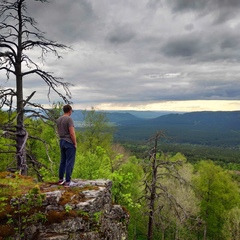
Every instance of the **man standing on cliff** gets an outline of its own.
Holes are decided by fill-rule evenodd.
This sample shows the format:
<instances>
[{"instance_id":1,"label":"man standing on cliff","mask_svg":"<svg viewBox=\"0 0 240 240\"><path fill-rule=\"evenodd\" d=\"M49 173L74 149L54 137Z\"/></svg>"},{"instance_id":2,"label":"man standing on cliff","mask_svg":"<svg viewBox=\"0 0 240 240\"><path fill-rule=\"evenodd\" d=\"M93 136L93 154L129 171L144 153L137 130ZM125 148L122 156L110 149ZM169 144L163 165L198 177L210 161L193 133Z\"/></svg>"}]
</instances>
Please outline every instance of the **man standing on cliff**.
<instances>
[{"instance_id":1,"label":"man standing on cliff","mask_svg":"<svg viewBox=\"0 0 240 240\"><path fill-rule=\"evenodd\" d=\"M75 161L76 149L77 145L75 132L74 125L72 118L70 117L73 111L72 112L72 107L69 105L65 105L64 104L63 109L64 114L60 117L57 120L57 128L60 139L61 161L60 160L59 173L59 183L60 185L64 185L65 187L69 187L71 182L71 177ZM64 174L65 175L65 179L67 180L64 180Z\"/></svg>"}]
</instances>

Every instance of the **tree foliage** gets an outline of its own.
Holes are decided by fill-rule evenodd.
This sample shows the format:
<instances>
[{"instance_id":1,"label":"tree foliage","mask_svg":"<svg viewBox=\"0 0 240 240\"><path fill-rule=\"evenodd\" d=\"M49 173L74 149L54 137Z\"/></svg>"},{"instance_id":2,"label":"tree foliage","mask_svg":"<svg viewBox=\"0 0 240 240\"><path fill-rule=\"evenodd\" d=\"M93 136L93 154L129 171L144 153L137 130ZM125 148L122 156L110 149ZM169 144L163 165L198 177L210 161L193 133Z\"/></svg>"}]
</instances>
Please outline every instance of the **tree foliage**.
<instances>
[{"instance_id":1,"label":"tree foliage","mask_svg":"<svg viewBox=\"0 0 240 240\"><path fill-rule=\"evenodd\" d=\"M222 232L225 220L226 214L233 208L239 205L240 202L238 186L232 179L230 174L225 170L215 164L211 161L201 161L197 166L197 175L194 181L197 195L200 199L200 215L204 222L204 231L203 238L206 239L210 238L213 239L224 239L223 232Z\"/></svg>"},{"instance_id":2,"label":"tree foliage","mask_svg":"<svg viewBox=\"0 0 240 240\"><path fill-rule=\"evenodd\" d=\"M223 230L223 234L226 240L236 240L240 239L240 209L238 205L230 210L226 216Z\"/></svg>"},{"instance_id":3,"label":"tree foliage","mask_svg":"<svg viewBox=\"0 0 240 240\"><path fill-rule=\"evenodd\" d=\"M82 129L80 137L80 142L82 142L81 147L83 151L86 150L90 151L94 153L95 152L97 147L100 146L104 149L109 150L110 150L113 140L113 128L108 124L108 120L105 113L103 112L96 112L94 108L92 108L91 111L83 111L83 117L84 115L83 123L84 127Z\"/></svg>"}]
</instances>

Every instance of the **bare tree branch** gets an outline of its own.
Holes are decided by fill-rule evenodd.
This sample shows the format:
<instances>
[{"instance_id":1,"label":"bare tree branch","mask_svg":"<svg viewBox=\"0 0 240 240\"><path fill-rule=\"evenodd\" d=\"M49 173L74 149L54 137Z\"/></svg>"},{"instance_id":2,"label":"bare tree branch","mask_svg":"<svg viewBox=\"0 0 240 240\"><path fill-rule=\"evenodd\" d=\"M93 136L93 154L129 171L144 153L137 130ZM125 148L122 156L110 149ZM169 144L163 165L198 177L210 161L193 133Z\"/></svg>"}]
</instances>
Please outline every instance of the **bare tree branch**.
<instances>
[{"instance_id":1,"label":"bare tree branch","mask_svg":"<svg viewBox=\"0 0 240 240\"><path fill-rule=\"evenodd\" d=\"M176 182L181 186L184 184L190 186L190 185L179 173L179 169L183 164L183 160L177 160L171 161L168 155L158 151L158 142L160 138L166 138L165 132L159 131L148 141L154 141L154 145L148 153L148 162L145 162L143 167L145 174L143 181L144 187L144 194L139 200L143 199L146 201L148 208L147 212L148 216L148 240L153 240L153 228L156 224L155 220L158 215L160 221L164 220L161 212L166 206L174 211L175 216L179 219L180 223L184 223L188 219L193 218L189 212L183 207L175 196L171 192L168 188L163 182L167 179ZM164 223L160 222L162 229L164 229Z\"/></svg>"},{"instance_id":2,"label":"bare tree branch","mask_svg":"<svg viewBox=\"0 0 240 240\"><path fill-rule=\"evenodd\" d=\"M46 55L50 53L57 57L57 59L61 57L58 53L58 49L65 50L69 48L66 45L47 39L42 31L38 28L35 20L27 12L27 0L0 0L0 71L5 71L8 80L11 80L10 75L13 75L15 79L16 88L8 89L0 89L0 108L7 107L9 113L16 111L10 120L8 126L4 126L6 130L11 133L15 127L15 134L10 135L16 137L16 149L17 167L23 174L27 174L26 156L25 147L28 136L28 134L24 126L25 117L31 116L30 114L24 116L24 114L32 112L32 116L37 116L44 120L51 116L46 114L47 111L43 113L37 111L35 108L40 109L44 109L39 104L32 102L36 92L35 90L28 96L24 96L23 90L25 82L24 81L26 76L32 74L43 80L48 87L47 96L50 102L50 95L51 91L55 92L65 103L70 103L71 95L69 88L71 84L63 81L63 79L53 75L53 73L47 72L40 68L37 62L41 59L44 63ZM27 51L39 48L41 52L38 59L36 60L27 55ZM35 2L46 3L46 0L34 0Z\"/></svg>"}]
</instances>

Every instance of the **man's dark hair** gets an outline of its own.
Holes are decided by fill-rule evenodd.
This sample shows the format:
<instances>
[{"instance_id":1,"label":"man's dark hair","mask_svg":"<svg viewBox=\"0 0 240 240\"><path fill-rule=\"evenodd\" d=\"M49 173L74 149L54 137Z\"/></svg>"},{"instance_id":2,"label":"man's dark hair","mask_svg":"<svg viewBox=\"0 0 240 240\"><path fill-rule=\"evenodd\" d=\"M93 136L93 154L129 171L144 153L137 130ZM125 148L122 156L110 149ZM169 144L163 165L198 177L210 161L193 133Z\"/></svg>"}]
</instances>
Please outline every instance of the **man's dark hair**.
<instances>
[{"instance_id":1,"label":"man's dark hair","mask_svg":"<svg viewBox=\"0 0 240 240\"><path fill-rule=\"evenodd\" d=\"M63 108L63 112L66 113L70 112L72 109L73 108L69 105L64 105Z\"/></svg>"}]
</instances>

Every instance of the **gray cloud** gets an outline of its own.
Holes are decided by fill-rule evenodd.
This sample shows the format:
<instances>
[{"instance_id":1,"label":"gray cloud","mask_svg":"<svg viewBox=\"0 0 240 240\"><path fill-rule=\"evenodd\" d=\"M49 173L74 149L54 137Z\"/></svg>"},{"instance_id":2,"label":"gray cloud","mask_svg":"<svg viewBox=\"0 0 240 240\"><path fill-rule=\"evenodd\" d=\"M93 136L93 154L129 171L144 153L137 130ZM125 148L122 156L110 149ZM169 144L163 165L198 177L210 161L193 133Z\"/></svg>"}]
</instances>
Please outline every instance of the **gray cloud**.
<instances>
[{"instance_id":1,"label":"gray cloud","mask_svg":"<svg viewBox=\"0 0 240 240\"><path fill-rule=\"evenodd\" d=\"M193 11L199 15L197 16L201 16L210 15L213 17L213 23L218 24L222 23L230 19L235 17L239 12L240 5L240 1L236 0L210 0L212 1L206 0L169 0L168 3L170 4L172 11L176 13L181 12L189 12Z\"/></svg>"},{"instance_id":2,"label":"gray cloud","mask_svg":"<svg viewBox=\"0 0 240 240\"><path fill-rule=\"evenodd\" d=\"M162 48L163 49L161 49L164 54L171 57L192 57L201 51L200 39L194 36L185 36L181 37L176 37L168 40Z\"/></svg>"},{"instance_id":3,"label":"gray cloud","mask_svg":"<svg viewBox=\"0 0 240 240\"><path fill-rule=\"evenodd\" d=\"M135 33L130 27L125 25L126 26L119 26L115 28L115 29L108 33L107 38L107 40L111 43L116 44L120 44L125 43L130 41L134 38L135 34Z\"/></svg>"},{"instance_id":4,"label":"gray cloud","mask_svg":"<svg viewBox=\"0 0 240 240\"><path fill-rule=\"evenodd\" d=\"M29 1L28 6L29 12L33 13L33 16L37 21L43 31L52 39L64 42L70 44L74 43L75 41L79 41L90 40L95 33L94 31L96 23L98 25L98 19L94 12L91 2L86 0L73 0L69 1L55 0L49 0L49 3L37 3L34 1Z\"/></svg>"},{"instance_id":5,"label":"gray cloud","mask_svg":"<svg viewBox=\"0 0 240 240\"><path fill-rule=\"evenodd\" d=\"M240 6L240 2L237 0L210 0L212 1L206 0L169 0L169 2L171 5L173 10L176 11L186 11L190 10L201 11L206 11L207 8L209 12L211 9L215 9L217 11L225 11L227 8L227 10L234 9L238 8Z\"/></svg>"},{"instance_id":6,"label":"gray cloud","mask_svg":"<svg viewBox=\"0 0 240 240\"><path fill-rule=\"evenodd\" d=\"M235 100L240 99L239 83L240 75L239 67L240 57L240 18L237 12L240 7L240 0L234 0L225 1L213 0L139 0L137 4L131 0L120 1L112 0L51 0L45 4L33 1L27 0L29 12L39 24L39 28L46 32L47 38L69 45L73 49L61 53L63 59L58 60L51 56L47 56L44 68L74 85L71 89L73 104L82 104L86 106L93 106L102 103L126 104L134 103L145 104L156 101L175 100L197 100L220 99ZM37 89L36 100L44 103L48 102L46 96L47 88L42 81L37 81L35 76L29 76L25 81L25 94L28 95L32 90ZM31 54L37 62L39 53L34 51ZM58 101L57 96L53 95L51 100ZM4 79L5 75L0 72L0 79ZM8 86L7 82L3 81L3 86Z\"/></svg>"}]
</instances>

